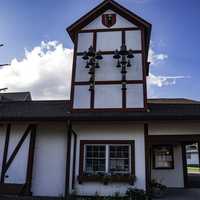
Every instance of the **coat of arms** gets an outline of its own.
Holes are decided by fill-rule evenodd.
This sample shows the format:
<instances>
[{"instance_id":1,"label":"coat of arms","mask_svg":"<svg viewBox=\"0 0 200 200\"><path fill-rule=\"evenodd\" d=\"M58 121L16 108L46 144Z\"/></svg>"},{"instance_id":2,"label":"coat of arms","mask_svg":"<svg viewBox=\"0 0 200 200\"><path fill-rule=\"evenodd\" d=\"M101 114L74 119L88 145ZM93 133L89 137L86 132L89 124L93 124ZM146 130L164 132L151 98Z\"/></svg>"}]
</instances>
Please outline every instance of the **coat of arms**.
<instances>
[{"instance_id":1,"label":"coat of arms","mask_svg":"<svg viewBox=\"0 0 200 200\"><path fill-rule=\"evenodd\" d=\"M102 24L107 27L109 28L113 26L116 22L116 14L103 14L102 17Z\"/></svg>"}]
</instances>

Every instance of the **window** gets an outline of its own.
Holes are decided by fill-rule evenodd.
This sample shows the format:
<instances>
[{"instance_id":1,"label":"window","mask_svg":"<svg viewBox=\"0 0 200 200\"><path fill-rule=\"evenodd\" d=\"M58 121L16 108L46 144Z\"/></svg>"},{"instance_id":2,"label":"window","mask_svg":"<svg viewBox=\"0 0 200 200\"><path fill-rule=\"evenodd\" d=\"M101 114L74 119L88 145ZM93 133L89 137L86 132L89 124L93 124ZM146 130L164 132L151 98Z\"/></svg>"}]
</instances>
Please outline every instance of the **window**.
<instances>
[{"instance_id":1,"label":"window","mask_svg":"<svg viewBox=\"0 0 200 200\"><path fill-rule=\"evenodd\" d=\"M153 159L154 169L173 169L174 167L173 150L173 146L169 146L169 145L167 146L153 146Z\"/></svg>"},{"instance_id":2,"label":"window","mask_svg":"<svg viewBox=\"0 0 200 200\"><path fill-rule=\"evenodd\" d=\"M109 164L110 162L109 168L109 172L112 174L120 173L119 174L129 173L129 160L130 162L129 156L130 146L126 145L127 146L122 146L116 145L118 146L110 145L109 148Z\"/></svg>"},{"instance_id":3,"label":"window","mask_svg":"<svg viewBox=\"0 0 200 200\"><path fill-rule=\"evenodd\" d=\"M85 172L88 174L96 174L100 173L100 174L104 173L117 174L127 174L130 172L129 165L130 160L129 157L130 145L114 145L110 144L100 145L90 144L86 144L85 147L85 163L84 161L85 168ZM106 165L110 165L109 166L106 170Z\"/></svg>"},{"instance_id":4,"label":"window","mask_svg":"<svg viewBox=\"0 0 200 200\"><path fill-rule=\"evenodd\" d=\"M88 178L91 182L91 180L95 181L97 177L102 177L109 176L109 179L112 179L112 181L118 181L121 176L124 182L131 181L127 178L133 177L134 173L134 141L81 141L80 148L80 157L79 180L82 176L84 180Z\"/></svg>"},{"instance_id":5,"label":"window","mask_svg":"<svg viewBox=\"0 0 200 200\"><path fill-rule=\"evenodd\" d=\"M85 155L86 153L85 160L85 171L88 173L105 172L106 156L106 147L102 145L86 145L85 148Z\"/></svg>"},{"instance_id":6,"label":"window","mask_svg":"<svg viewBox=\"0 0 200 200\"><path fill-rule=\"evenodd\" d=\"M191 159L191 153L186 152L188 153L186 153L186 158L189 159Z\"/></svg>"}]
</instances>

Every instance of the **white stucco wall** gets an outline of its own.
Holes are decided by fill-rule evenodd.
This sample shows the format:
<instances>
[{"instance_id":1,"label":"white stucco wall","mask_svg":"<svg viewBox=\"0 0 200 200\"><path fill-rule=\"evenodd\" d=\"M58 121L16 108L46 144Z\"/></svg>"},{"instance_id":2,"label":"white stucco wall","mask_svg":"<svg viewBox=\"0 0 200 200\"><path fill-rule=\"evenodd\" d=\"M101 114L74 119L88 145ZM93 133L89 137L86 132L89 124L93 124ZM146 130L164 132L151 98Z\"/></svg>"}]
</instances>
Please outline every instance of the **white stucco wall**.
<instances>
[{"instance_id":1,"label":"white stucco wall","mask_svg":"<svg viewBox=\"0 0 200 200\"><path fill-rule=\"evenodd\" d=\"M105 185L101 183L95 182L89 183L83 182L82 184L78 184L77 177L79 174L79 160L80 144L80 140L135 140L135 170L137 179L135 187L145 189L145 169L144 136L144 124L125 123L121 124L116 122L93 123L89 122L84 122L86 123L73 124L73 128L77 134L77 141L76 164L76 181L75 190L78 194L85 195L94 195L97 191L101 195L111 195L116 192L125 193L128 188L133 186L126 184L122 184L118 183Z\"/></svg>"},{"instance_id":2,"label":"white stucco wall","mask_svg":"<svg viewBox=\"0 0 200 200\"><path fill-rule=\"evenodd\" d=\"M196 134L200 134L200 122L198 121L159 121L155 122L149 123L149 135L187 135Z\"/></svg>"},{"instance_id":3,"label":"white stucco wall","mask_svg":"<svg viewBox=\"0 0 200 200\"><path fill-rule=\"evenodd\" d=\"M174 169L152 169L152 175L151 173L152 179L155 179L156 181L165 185L168 187L173 187L180 188L184 187L183 170L182 153L181 149L181 145L177 145L173 147L174 155Z\"/></svg>"},{"instance_id":4,"label":"white stucco wall","mask_svg":"<svg viewBox=\"0 0 200 200\"><path fill-rule=\"evenodd\" d=\"M67 143L67 134L66 123L62 122L63 123L50 122L48 123L42 123L38 125L37 132L35 150L35 155L33 171L33 178L32 189L33 195L38 196L64 196L65 186L66 159Z\"/></svg>"},{"instance_id":5,"label":"white stucco wall","mask_svg":"<svg viewBox=\"0 0 200 200\"><path fill-rule=\"evenodd\" d=\"M37 125L35 151L33 170L32 186L31 190L35 196L64 196L65 188L66 159L67 143L67 131L66 122L49 122L43 123L33 122ZM6 173L5 183L18 183L25 184L27 165L28 155L30 134L26 139ZM9 143L8 150L8 160L13 151L24 133L30 122L18 122L14 123L10 122L11 124L11 130ZM5 141L6 129L7 123L2 123L0 126L0 172L2 169L2 165L4 149Z\"/></svg>"}]
</instances>

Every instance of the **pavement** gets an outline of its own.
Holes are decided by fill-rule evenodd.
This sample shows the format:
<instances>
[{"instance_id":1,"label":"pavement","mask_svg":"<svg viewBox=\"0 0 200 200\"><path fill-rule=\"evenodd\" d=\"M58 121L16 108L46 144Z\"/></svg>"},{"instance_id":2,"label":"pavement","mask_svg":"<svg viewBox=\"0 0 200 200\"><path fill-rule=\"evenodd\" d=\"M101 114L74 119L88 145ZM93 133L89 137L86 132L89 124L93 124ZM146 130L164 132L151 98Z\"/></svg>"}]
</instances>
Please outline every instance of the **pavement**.
<instances>
[{"instance_id":1,"label":"pavement","mask_svg":"<svg viewBox=\"0 0 200 200\"><path fill-rule=\"evenodd\" d=\"M167 193L166 197L159 199L162 200L200 200L200 188L193 188L189 189L169 189ZM155 198L154 200L156 200Z\"/></svg>"}]
</instances>

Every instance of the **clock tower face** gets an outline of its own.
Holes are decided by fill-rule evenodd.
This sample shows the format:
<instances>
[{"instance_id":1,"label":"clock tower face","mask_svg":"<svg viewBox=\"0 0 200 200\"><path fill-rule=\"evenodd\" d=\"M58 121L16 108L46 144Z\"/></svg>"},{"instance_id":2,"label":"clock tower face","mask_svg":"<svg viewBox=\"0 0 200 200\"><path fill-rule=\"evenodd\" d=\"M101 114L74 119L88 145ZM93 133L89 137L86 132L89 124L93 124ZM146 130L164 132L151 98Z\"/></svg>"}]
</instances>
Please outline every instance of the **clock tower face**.
<instances>
[{"instance_id":1,"label":"clock tower face","mask_svg":"<svg viewBox=\"0 0 200 200\"><path fill-rule=\"evenodd\" d=\"M146 108L146 81L147 67L145 45L146 40L143 26L136 20L127 19L124 13L119 13L107 6L107 9L80 29L76 30L74 39L75 47L74 53L73 72L71 93L72 107L72 111L97 110L110 111L108 110L125 111L131 110L144 111Z\"/></svg>"}]
</instances>

